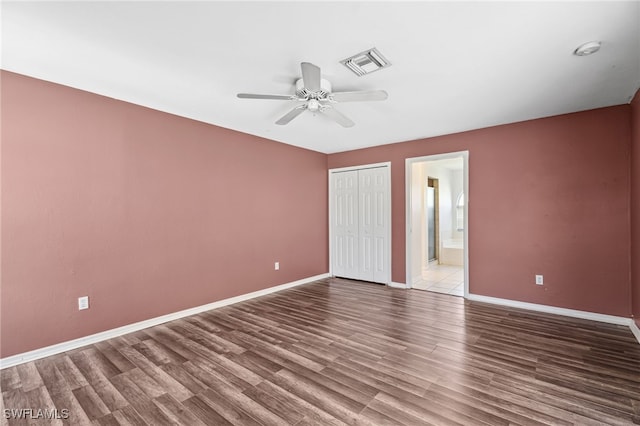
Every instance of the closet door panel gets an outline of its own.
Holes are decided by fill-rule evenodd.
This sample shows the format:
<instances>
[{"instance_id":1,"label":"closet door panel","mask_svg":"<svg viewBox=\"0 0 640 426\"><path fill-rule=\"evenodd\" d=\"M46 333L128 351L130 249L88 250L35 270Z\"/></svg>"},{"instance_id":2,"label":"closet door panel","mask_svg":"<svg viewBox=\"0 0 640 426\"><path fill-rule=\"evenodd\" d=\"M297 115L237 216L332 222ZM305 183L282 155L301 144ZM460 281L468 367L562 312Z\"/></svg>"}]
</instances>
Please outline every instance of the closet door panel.
<instances>
[{"instance_id":1,"label":"closet door panel","mask_svg":"<svg viewBox=\"0 0 640 426\"><path fill-rule=\"evenodd\" d=\"M358 190L357 171L352 171L332 174L333 195L332 230L333 237L332 246L333 260L332 258L333 274L340 277L359 279L358 236Z\"/></svg>"}]
</instances>

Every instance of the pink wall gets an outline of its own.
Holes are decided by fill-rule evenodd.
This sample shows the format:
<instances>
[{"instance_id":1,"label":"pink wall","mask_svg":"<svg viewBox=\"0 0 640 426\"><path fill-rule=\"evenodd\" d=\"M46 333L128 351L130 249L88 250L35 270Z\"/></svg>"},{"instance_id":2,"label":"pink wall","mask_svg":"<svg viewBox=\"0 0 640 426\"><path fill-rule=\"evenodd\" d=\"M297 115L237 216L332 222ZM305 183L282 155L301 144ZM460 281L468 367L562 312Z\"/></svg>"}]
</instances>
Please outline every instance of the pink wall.
<instances>
[{"instance_id":1,"label":"pink wall","mask_svg":"<svg viewBox=\"0 0 640 426\"><path fill-rule=\"evenodd\" d=\"M4 357L214 301L328 272L327 222L327 155L294 147L7 72L2 72L2 249L1 356ZM91 309L78 312L77 297L90 295ZM274 261L280 261L281 271L274 271Z\"/></svg>"},{"instance_id":2,"label":"pink wall","mask_svg":"<svg viewBox=\"0 0 640 426\"><path fill-rule=\"evenodd\" d=\"M640 95L631 104L445 136L341 153L328 156L7 72L2 72L2 289L0 305L1 358L195 306L326 272L328 268L327 223L327 168L392 161L393 282L405 282L405 158L463 150L470 151L470 279L471 293L620 316L640 315L640 250L634 250L631 264L629 254L630 216L629 193L633 204L633 247L640 247L640 180L640 156L633 155L633 176L629 170L630 149L640 150ZM77 296L90 295L91 309L77 311ZM545 287L533 285L534 274L545 274ZM281 271L273 271L273 261L281 262ZM633 265L633 303L629 273Z\"/></svg>"},{"instance_id":3,"label":"pink wall","mask_svg":"<svg viewBox=\"0 0 640 426\"><path fill-rule=\"evenodd\" d=\"M392 280L405 283L405 158L465 150L469 150L469 253L470 293L626 317L631 316L629 269L629 179L630 133L629 106L624 105L456 134L329 155L328 166L332 168L387 161L392 161ZM545 284L542 288L534 284L534 274L544 274Z\"/></svg>"},{"instance_id":4,"label":"pink wall","mask_svg":"<svg viewBox=\"0 0 640 426\"><path fill-rule=\"evenodd\" d=\"M631 126L632 130L631 143L631 222L631 266L632 288L632 309L636 323L640 328L640 90L636 93L631 105Z\"/></svg>"}]
</instances>

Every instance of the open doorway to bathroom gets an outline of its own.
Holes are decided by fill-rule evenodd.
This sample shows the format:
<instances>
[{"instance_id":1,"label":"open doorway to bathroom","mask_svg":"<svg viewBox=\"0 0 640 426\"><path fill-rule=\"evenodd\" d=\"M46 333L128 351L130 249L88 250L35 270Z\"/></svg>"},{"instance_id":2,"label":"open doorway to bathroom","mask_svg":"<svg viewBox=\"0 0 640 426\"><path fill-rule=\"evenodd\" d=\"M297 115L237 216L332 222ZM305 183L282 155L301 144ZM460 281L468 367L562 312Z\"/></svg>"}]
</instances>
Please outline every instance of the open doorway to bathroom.
<instances>
[{"instance_id":1,"label":"open doorway to bathroom","mask_svg":"<svg viewBox=\"0 0 640 426\"><path fill-rule=\"evenodd\" d=\"M468 178L468 152L458 152L417 158L407 159L407 287L459 296L468 296L467 240Z\"/></svg>"}]
</instances>

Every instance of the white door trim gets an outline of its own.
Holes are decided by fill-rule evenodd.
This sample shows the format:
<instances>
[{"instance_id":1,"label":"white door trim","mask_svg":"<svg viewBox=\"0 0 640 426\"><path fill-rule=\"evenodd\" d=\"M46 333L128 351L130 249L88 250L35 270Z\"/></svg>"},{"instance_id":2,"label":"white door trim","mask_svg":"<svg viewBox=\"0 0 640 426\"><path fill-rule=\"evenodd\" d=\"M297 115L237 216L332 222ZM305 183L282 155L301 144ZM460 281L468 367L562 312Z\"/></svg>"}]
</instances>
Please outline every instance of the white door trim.
<instances>
[{"instance_id":1,"label":"white door trim","mask_svg":"<svg viewBox=\"0 0 640 426\"><path fill-rule=\"evenodd\" d=\"M357 170L373 168L387 167L391 168L391 162L382 162L380 163L375 163L363 165L353 166L344 167L340 168L329 169L329 178L330 180L331 173L340 172L352 171Z\"/></svg>"},{"instance_id":2,"label":"white door trim","mask_svg":"<svg viewBox=\"0 0 640 426\"><path fill-rule=\"evenodd\" d=\"M405 159L405 210L406 218L405 234L406 284L407 288L412 288L412 264L411 235L412 231L411 226L411 195L412 167L413 163L449 159L462 157L463 161L463 191L465 195L464 216L464 229L463 233L464 247L463 255L464 263L464 297L468 299L469 293L468 238L468 217L469 193L469 151L460 151L456 152L445 153Z\"/></svg>"},{"instance_id":3,"label":"white door trim","mask_svg":"<svg viewBox=\"0 0 640 426\"><path fill-rule=\"evenodd\" d=\"M388 280L384 284L389 285L392 281L392 272L391 268L392 264L392 236L391 225L392 227L391 188L392 184L391 179L391 162L384 162L330 169L327 176L329 189L328 193L329 199L328 205L329 211L329 275L335 276L333 272L333 249L332 245L333 237L333 229L332 225L333 221L333 191L331 183L331 177L333 173L352 171L373 168L386 168L387 172L387 177L389 186L386 196L385 210L388 218L387 235L386 241L388 254L385 266L389 272Z\"/></svg>"}]
</instances>

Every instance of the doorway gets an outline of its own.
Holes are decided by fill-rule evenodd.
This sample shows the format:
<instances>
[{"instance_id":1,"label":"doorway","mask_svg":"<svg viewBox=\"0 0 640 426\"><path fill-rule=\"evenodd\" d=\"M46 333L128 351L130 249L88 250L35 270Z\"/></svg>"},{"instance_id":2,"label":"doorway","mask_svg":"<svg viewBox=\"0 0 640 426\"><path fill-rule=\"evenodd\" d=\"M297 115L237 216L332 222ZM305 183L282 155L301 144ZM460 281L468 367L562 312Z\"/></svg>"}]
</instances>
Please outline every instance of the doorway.
<instances>
[{"instance_id":1,"label":"doorway","mask_svg":"<svg viewBox=\"0 0 640 426\"><path fill-rule=\"evenodd\" d=\"M468 262L468 151L406 159L406 255L407 287L466 297L469 293Z\"/></svg>"}]
</instances>

